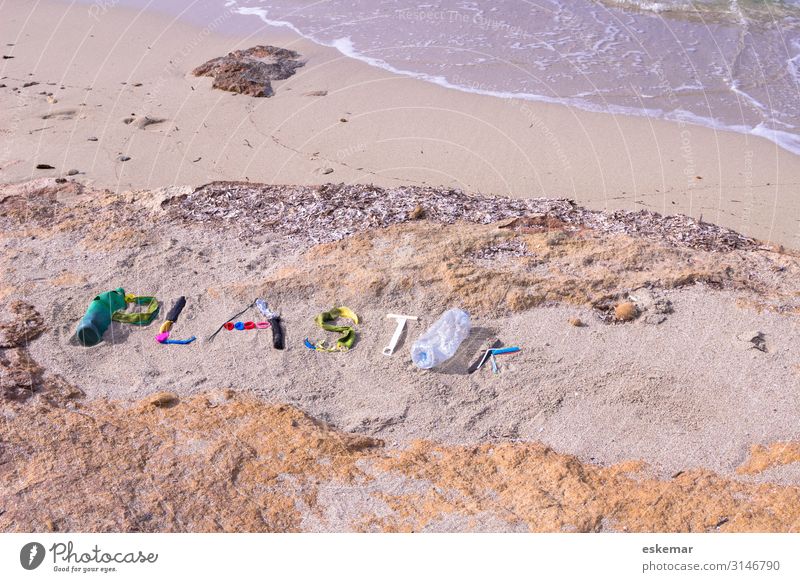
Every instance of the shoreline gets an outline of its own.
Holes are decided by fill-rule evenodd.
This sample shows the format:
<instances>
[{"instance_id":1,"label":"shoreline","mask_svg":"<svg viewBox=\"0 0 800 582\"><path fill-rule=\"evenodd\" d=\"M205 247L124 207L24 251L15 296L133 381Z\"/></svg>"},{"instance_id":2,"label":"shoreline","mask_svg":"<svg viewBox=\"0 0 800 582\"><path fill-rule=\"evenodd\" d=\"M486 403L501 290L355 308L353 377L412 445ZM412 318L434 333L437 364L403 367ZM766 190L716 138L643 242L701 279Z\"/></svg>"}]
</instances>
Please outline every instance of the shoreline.
<instances>
[{"instance_id":1,"label":"shoreline","mask_svg":"<svg viewBox=\"0 0 800 582\"><path fill-rule=\"evenodd\" d=\"M191 13L179 12L177 7L163 7L176 0L167 0L158 7L153 7L142 0L115 2L115 6L126 6L132 10L143 9L178 18L199 28L205 28L210 23L221 23L217 32L233 38L241 38L257 32L266 26L275 29L288 30L290 34L321 47L337 51L340 55L363 63L391 74L424 81L446 89L504 100L524 101L539 104L558 105L583 112L651 119L704 128L713 131L730 132L753 138L761 138L800 158L800 142L797 136L777 130L764 129L757 126L750 128L741 124L720 122L711 117L699 116L689 111L679 110L666 114L657 110L609 104L599 105L579 97L551 97L541 94L499 89L497 84L475 81L465 85L450 81L440 75L400 68L381 59L372 57L355 49L349 37L344 37L328 42L303 32L292 22L268 18L264 9L257 7L237 7L235 11L223 11L220 6L193 5ZM90 0L77 0L89 5L89 13L100 13L106 10L102 5ZM398 11L398 18L403 19L403 11ZM254 20L262 22L261 26L255 25Z\"/></svg>"},{"instance_id":2,"label":"shoreline","mask_svg":"<svg viewBox=\"0 0 800 582\"><path fill-rule=\"evenodd\" d=\"M795 189L800 180L800 159L763 139L673 122L577 111L563 106L493 98L440 87L424 81L393 75L276 28L265 26L242 38L200 28L156 14L114 7L87 23L85 5L68 7L51 1L32 7L12 1L1 32L16 45L5 49L15 58L2 61L0 98L9 105L0 119L5 144L0 159L0 181L7 183L79 170L81 178L115 191L185 184L196 186L215 180L245 180L275 184L370 183L385 186L412 184L459 188L468 192L525 197L571 198L592 209L654 210L663 214L685 214L725 226L768 242L800 249L800 202ZM296 49L308 63L291 78L275 83L276 96L261 100L210 89L210 79L193 78L188 72L206 60L261 43ZM139 131L122 121L134 115L156 117L164 121ZM36 29L55 31L43 48L35 36ZM56 166L52 171L33 170L37 162ZM303 95L326 90L324 98ZM21 87L32 80L40 85Z\"/></svg>"},{"instance_id":3,"label":"shoreline","mask_svg":"<svg viewBox=\"0 0 800 582\"><path fill-rule=\"evenodd\" d=\"M606 104L602 106L578 97L550 97L540 94L494 89L491 84L474 82L467 86L451 82L444 77L400 68L355 50L349 38L344 38L328 43L302 32L292 22L268 19L259 9L252 9L249 13L238 12L259 17L262 22L270 26L288 29L299 36L320 46L337 50L341 55L393 74L427 82L446 89L450 89L469 94L492 97L503 100L522 101L539 104L558 105L571 109L588 113L651 119L676 123L682 128L689 126L699 127L715 131L734 133L752 138L764 139L791 154L800 157L800 139L796 135L778 130L763 129L759 126L751 128L741 125L727 124L686 111L673 112L669 115L658 115L658 111L618 105Z\"/></svg>"}]
</instances>

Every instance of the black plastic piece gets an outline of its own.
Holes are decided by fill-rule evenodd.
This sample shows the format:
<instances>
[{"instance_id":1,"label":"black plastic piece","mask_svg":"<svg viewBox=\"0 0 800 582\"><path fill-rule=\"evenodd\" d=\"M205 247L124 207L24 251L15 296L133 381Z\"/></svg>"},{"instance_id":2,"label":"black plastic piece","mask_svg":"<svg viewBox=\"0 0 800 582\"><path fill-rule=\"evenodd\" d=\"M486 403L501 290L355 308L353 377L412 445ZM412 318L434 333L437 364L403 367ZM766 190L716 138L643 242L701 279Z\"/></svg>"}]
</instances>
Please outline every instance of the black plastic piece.
<instances>
[{"instance_id":1,"label":"black plastic piece","mask_svg":"<svg viewBox=\"0 0 800 582\"><path fill-rule=\"evenodd\" d=\"M165 320L176 322L178 318L186 304L186 300L184 296L180 296L168 313Z\"/></svg>"},{"instance_id":2,"label":"black plastic piece","mask_svg":"<svg viewBox=\"0 0 800 582\"><path fill-rule=\"evenodd\" d=\"M281 320L279 316L276 316L268 320L271 325L273 340L273 344L274 348L279 350L283 350L285 346L284 341L284 334L283 330L281 326Z\"/></svg>"}]
</instances>

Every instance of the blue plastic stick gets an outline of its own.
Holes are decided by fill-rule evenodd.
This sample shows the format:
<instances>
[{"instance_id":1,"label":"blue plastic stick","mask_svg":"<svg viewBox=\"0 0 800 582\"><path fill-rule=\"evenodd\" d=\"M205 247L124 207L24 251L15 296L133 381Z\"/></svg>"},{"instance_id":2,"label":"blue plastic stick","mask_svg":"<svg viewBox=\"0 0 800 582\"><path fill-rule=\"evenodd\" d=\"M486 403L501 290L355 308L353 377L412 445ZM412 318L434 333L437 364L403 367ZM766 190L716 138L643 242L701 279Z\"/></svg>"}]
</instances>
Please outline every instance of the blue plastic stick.
<instances>
[{"instance_id":1,"label":"blue plastic stick","mask_svg":"<svg viewBox=\"0 0 800 582\"><path fill-rule=\"evenodd\" d=\"M160 343L167 344L171 344L184 345L189 344L196 340L195 336L190 337L192 338L182 340L172 339L168 339Z\"/></svg>"},{"instance_id":2,"label":"blue plastic stick","mask_svg":"<svg viewBox=\"0 0 800 582\"><path fill-rule=\"evenodd\" d=\"M509 353L514 353L520 351L522 348L514 346L513 347L499 348L495 348L490 350L492 355L497 355Z\"/></svg>"}]
</instances>

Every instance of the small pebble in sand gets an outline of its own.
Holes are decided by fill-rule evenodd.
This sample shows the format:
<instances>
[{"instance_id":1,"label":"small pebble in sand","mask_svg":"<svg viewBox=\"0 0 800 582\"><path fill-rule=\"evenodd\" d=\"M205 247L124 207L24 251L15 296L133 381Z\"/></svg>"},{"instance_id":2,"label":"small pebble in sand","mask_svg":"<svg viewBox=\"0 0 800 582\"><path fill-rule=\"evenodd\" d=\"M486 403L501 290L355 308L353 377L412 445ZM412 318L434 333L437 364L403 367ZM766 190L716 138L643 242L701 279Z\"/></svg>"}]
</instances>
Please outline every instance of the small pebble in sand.
<instances>
[{"instance_id":1,"label":"small pebble in sand","mask_svg":"<svg viewBox=\"0 0 800 582\"><path fill-rule=\"evenodd\" d=\"M421 205L417 205L409 214L409 219L413 220L417 220L423 217L424 215L424 209Z\"/></svg>"},{"instance_id":2,"label":"small pebble in sand","mask_svg":"<svg viewBox=\"0 0 800 582\"><path fill-rule=\"evenodd\" d=\"M348 119L344 118L340 118L340 122L344 123L348 122Z\"/></svg>"},{"instance_id":3,"label":"small pebble in sand","mask_svg":"<svg viewBox=\"0 0 800 582\"><path fill-rule=\"evenodd\" d=\"M575 327L584 327L585 323L579 318L575 317L569 319L570 326L571 325Z\"/></svg>"},{"instance_id":4,"label":"small pebble in sand","mask_svg":"<svg viewBox=\"0 0 800 582\"><path fill-rule=\"evenodd\" d=\"M75 169L69 169L67 173L68 176L73 176L79 174L79 170Z\"/></svg>"},{"instance_id":5,"label":"small pebble in sand","mask_svg":"<svg viewBox=\"0 0 800 582\"><path fill-rule=\"evenodd\" d=\"M36 169L41 170L45 170L56 169L51 165L43 163L42 163L36 165Z\"/></svg>"},{"instance_id":6,"label":"small pebble in sand","mask_svg":"<svg viewBox=\"0 0 800 582\"><path fill-rule=\"evenodd\" d=\"M117 159L119 160L117 161L125 162L130 160L131 158L131 157L124 155L120 155Z\"/></svg>"},{"instance_id":7,"label":"small pebble in sand","mask_svg":"<svg viewBox=\"0 0 800 582\"><path fill-rule=\"evenodd\" d=\"M328 167L321 170L321 173L326 175L334 172L333 168Z\"/></svg>"},{"instance_id":8,"label":"small pebble in sand","mask_svg":"<svg viewBox=\"0 0 800 582\"><path fill-rule=\"evenodd\" d=\"M87 141L96 142L98 141L98 138L93 136L88 138L87 137Z\"/></svg>"},{"instance_id":9,"label":"small pebble in sand","mask_svg":"<svg viewBox=\"0 0 800 582\"><path fill-rule=\"evenodd\" d=\"M48 103L53 104L57 103L58 101L57 99L52 96L48 96L47 99Z\"/></svg>"},{"instance_id":10,"label":"small pebble in sand","mask_svg":"<svg viewBox=\"0 0 800 582\"><path fill-rule=\"evenodd\" d=\"M639 315L639 311L635 303L631 301L625 301L616 305L614 309L614 316L617 321L625 322L634 320Z\"/></svg>"}]
</instances>

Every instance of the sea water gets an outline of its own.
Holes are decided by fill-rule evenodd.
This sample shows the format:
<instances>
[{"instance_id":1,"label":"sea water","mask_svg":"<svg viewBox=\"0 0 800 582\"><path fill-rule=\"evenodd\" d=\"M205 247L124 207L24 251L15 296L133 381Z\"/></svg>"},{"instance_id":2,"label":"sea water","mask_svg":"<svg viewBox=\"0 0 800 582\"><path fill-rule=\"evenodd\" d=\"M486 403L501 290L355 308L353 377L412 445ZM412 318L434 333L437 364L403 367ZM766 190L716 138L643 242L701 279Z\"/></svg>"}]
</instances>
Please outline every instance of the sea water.
<instances>
[{"instance_id":1,"label":"sea water","mask_svg":"<svg viewBox=\"0 0 800 582\"><path fill-rule=\"evenodd\" d=\"M484 94L566 104L586 110L669 119L765 137L795 154L800 154L800 0L542 0L444 1L428 2L381 0L219 0L224 9L258 18L270 25L287 27L308 38L377 67L460 90Z\"/></svg>"}]
</instances>

